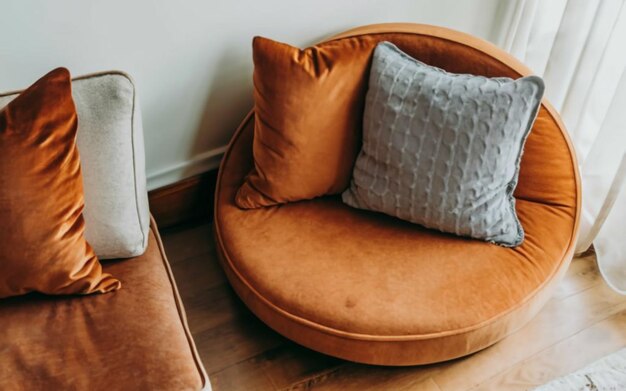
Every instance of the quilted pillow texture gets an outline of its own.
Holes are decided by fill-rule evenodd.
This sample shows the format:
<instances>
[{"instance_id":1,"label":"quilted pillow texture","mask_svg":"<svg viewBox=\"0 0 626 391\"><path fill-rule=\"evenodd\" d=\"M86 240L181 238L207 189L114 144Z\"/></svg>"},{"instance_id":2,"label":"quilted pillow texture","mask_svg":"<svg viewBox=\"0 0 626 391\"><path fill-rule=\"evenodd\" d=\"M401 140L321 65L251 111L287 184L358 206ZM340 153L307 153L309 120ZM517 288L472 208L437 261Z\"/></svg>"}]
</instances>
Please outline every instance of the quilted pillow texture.
<instances>
[{"instance_id":1,"label":"quilted pillow texture","mask_svg":"<svg viewBox=\"0 0 626 391\"><path fill-rule=\"evenodd\" d=\"M142 254L147 246L149 227L149 211L146 187L144 148L141 117L134 84L128 75L114 70L75 78L72 82L72 94L78 116L78 126L77 143L79 149L84 182L85 208L83 213L85 221L85 236L100 259L135 257ZM0 93L0 109L16 98L18 93Z\"/></svg>"},{"instance_id":2,"label":"quilted pillow texture","mask_svg":"<svg viewBox=\"0 0 626 391\"><path fill-rule=\"evenodd\" d=\"M365 106L363 144L355 165L350 186L342 195L344 202L353 207L381 212L448 233L480 239L511 247L521 244L524 237L523 229L516 215L513 193L516 187L523 146L536 116L544 90L543 82L539 77L531 76L515 80L508 78L490 78L465 74L454 74L425 64L408 56L391 43L383 42L375 48Z\"/></svg>"}]
</instances>

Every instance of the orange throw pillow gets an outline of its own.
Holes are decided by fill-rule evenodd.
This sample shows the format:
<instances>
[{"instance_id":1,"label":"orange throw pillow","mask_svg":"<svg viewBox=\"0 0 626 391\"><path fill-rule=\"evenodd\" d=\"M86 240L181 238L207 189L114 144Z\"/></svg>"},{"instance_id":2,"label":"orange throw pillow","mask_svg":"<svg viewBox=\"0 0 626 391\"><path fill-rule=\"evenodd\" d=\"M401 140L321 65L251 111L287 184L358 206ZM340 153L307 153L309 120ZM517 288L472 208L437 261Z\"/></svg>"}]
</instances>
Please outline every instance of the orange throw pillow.
<instances>
[{"instance_id":1,"label":"orange throw pillow","mask_svg":"<svg viewBox=\"0 0 626 391\"><path fill-rule=\"evenodd\" d=\"M347 188L355 160L360 147L361 128L369 60L376 42L372 39L349 38L320 44L303 50L264 38L256 37L253 42L255 118L255 125L253 146L254 166L236 196L236 203L239 207L247 209L313 198L324 195L340 193Z\"/></svg>"},{"instance_id":2,"label":"orange throw pillow","mask_svg":"<svg viewBox=\"0 0 626 391\"><path fill-rule=\"evenodd\" d=\"M77 116L72 96L70 74L66 69L59 68L44 76L5 107L0 109L0 298L19 295L34 291L49 294L82 294L110 292L119 288L120 282L108 274L102 272L102 267L92 249L83 236L84 224L82 213L84 202L79 154L76 146Z\"/></svg>"}]
</instances>

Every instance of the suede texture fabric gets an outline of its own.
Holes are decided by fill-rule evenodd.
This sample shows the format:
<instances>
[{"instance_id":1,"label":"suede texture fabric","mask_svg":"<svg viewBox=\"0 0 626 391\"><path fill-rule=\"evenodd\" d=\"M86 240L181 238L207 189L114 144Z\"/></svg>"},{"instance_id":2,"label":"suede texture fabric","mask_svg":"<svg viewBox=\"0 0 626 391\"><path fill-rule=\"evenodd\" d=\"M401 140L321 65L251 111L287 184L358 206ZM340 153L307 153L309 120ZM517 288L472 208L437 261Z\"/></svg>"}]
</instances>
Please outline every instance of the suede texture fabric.
<instances>
[{"instance_id":1,"label":"suede texture fabric","mask_svg":"<svg viewBox=\"0 0 626 391\"><path fill-rule=\"evenodd\" d=\"M535 75L514 80L509 78L489 78L465 74L452 74L413 59L387 41L376 46L371 69L364 116L363 145L356 162L350 187L342 195L343 202L353 207L381 212L440 231L484 240L510 247L518 246L524 238L524 231L515 212L514 190L516 186L523 146L537 114L544 89L543 81Z\"/></svg>"},{"instance_id":2,"label":"suede texture fabric","mask_svg":"<svg viewBox=\"0 0 626 391\"><path fill-rule=\"evenodd\" d=\"M0 336L0 389L16 391L85 390L190 390L211 389L186 323L185 313L156 228L153 223L145 253L137 258L108 261L104 267L106 271L116 275L124 284L124 288L112 295L96 295L84 297L52 297L36 294L10 298L0 301L0 322L2 329Z\"/></svg>"},{"instance_id":3,"label":"suede texture fabric","mask_svg":"<svg viewBox=\"0 0 626 391\"><path fill-rule=\"evenodd\" d=\"M254 208L288 202L314 198L322 195L340 193L347 187L359 148L367 66L373 42L367 40L355 39L319 45L302 50L261 37L256 37L253 42L255 118L254 166L237 195L237 204L243 208Z\"/></svg>"},{"instance_id":4,"label":"suede texture fabric","mask_svg":"<svg viewBox=\"0 0 626 391\"><path fill-rule=\"evenodd\" d=\"M76 143L77 115L71 92L70 74L66 69L58 68L40 79L0 111L0 222L0 298L19 295L34 291L49 294L82 294L111 292L120 288L120 282L109 274L104 272L93 250L84 237L84 220L82 215L84 200L80 161Z\"/></svg>"},{"instance_id":5,"label":"suede texture fabric","mask_svg":"<svg viewBox=\"0 0 626 391\"><path fill-rule=\"evenodd\" d=\"M385 365L408 365L432 363L466 355L489 346L522 326L536 314L550 296L553 288L571 260L577 233L580 209L580 186L575 156L563 125L554 109L544 100L526 143L515 194L517 213L526 233L525 241L514 249L434 231L383 214L354 209L342 203L338 195L250 210L241 209L236 202L236 193L254 164L255 114L250 113L232 140L221 166L215 204L215 234L221 262L233 287L252 311L271 327L296 342L323 353L358 362ZM392 42L412 56L452 72L516 78L530 74L529 70L512 57L482 40L447 29L421 25L400 24L369 26L345 33L323 45L340 45L344 42Z\"/></svg>"},{"instance_id":6,"label":"suede texture fabric","mask_svg":"<svg viewBox=\"0 0 626 391\"><path fill-rule=\"evenodd\" d=\"M100 259L123 258L140 255L146 249L149 227L149 212L146 186L143 132L139 104L134 83L127 74L115 70L77 77L72 80L72 93L78 117L77 145L81 158L81 167L85 199L83 214L85 221L85 237ZM18 96L20 92L0 93L0 107L4 107Z\"/></svg>"}]
</instances>

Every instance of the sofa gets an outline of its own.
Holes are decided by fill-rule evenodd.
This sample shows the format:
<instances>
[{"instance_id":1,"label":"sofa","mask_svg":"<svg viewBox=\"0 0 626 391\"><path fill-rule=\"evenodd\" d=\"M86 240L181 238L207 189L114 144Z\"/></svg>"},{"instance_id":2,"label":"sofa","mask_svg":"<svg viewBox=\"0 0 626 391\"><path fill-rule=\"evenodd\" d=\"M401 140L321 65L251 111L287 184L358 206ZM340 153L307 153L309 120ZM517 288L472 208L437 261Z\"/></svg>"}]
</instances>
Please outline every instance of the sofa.
<instances>
[{"instance_id":1,"label":"sofa","mask_svg":"<svg viewBox=\"0 0 626 391\"><path fill-rule=\"evenodd\" d=\"M112 293L83 296L48 296L36 293L0 299L0 390L209 390L210 385L189 330L183 306L154 220L150 217L146 190L143 137L140 111L134 83L129 76L121 72L112 71L83 76L72 80L72 92L78 115L77 141L82 168L85 197L85 236L102 262L104 271L114 275L122 282L122 289ZM0 94L0 108L6 106L20 91Z\"/></svg>"},{"instance_id":2,"label":"sofa","mask_svg":"<svg viewBox=\"0 0 626 391\"><path fill-rule=\"evenodd\" d=\"M237 192L253 167L254 109L246 116L230 142L219 171L214 208L214 234L221 263L232 286L247 307L272 329L305 347L346 360L376 365L410 365L434 363L465 356L490 346L525 325L547 301L572 258L579 225L581 195L580 182L575 155L562 120L545 98L525 146L515 195L517 212L527 236L521 246L510 248L430 230L383 214L349 208L337 194L256 209L241 209L235 202ZM531 74L530 70L510 55L483 40L445 28L414 24L383 24L357 28L337 35L326 42L340 44L343 39L358 42L345 47L372 51L377 42L390 41L414 58L451 72L515 78ZM354 75L363 75L368 63L354 63Z\"/></svg>"}]
</instances>

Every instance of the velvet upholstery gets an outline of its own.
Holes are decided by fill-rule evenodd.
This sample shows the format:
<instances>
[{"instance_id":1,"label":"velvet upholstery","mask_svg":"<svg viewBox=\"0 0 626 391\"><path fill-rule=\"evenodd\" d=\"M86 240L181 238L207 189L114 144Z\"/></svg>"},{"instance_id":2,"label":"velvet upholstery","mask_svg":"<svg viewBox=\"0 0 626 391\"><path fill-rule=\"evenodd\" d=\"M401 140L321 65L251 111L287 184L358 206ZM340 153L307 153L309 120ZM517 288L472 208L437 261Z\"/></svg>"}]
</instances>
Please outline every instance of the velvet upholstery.
<instances>
[{"instance_id":1,"label":"velvet upholstery","mask_svg":"<svg viewBox=\"0 0 626 391\"><path fill-rule=\"evenodd\" d=\"M433 231L381 214L353 209L343 204L337 195L257 209L240 209L235 200L237 192L254 163L253 156L254 113L250 113L232 140L221 166L215 202L215 235L222 264L233 287L252 311L271 327L300 344L327 354L359 362L387 365L407 365L431 363L463 356L489 346L522 326L533 317L550 296L553 288L571 260L576 238L580 209L580 187L575 157L562 122L545 99L526 144L516 191L517 213L526 232L526 240L518 248L508 248ZM446 29L423 25L401 24L368 26L344 34L329 42L358 39L362 42L390 41L412 56L452 72L518 78L531 72L510 56L484 41Z\"/></svg>"},{"instance_id":2,"label":"velvet upholstery","mask_svg":"<svg viewBox=\"0 0 626 391\"><path fill-rule=\"evenodd\" d=\"M34 291L50 294L75 294L102 293L118 290L121 282L104 272L93 250L84 237L84 220L82 215L84 200L80 161L76 141L77 115L72 96L70 76L66 69L58 68L41 78L0 111L0 298L22 294Z\"/></svg>"},{"instance_id":3,"label":"velvet upholstery","mask_svg":"<svg viewBox=\"0 0 626 391\"><path fill-rule=\"evenodd\" d=\"M355 157L359 149L361 120L365 89L365 78L372 42L352 39L324 44L302 50L261 37L256 37L253 42L255 118L254 165L237 195L237 204L243 208L252 208L312 198L342 192L348 185Z\"/></svg>"},{"instance_id":4,"label":"velvet upholstery","mask_svg":"<svg viewBox=\"0 0 626 391\"><path fill-rule=\"evenodd\" d=\"M184 310L156 228L153 222L149 235L148 247L143 255L129 259L107 261L104 266L105 271L115 274L124 283L124 288L111 295L97 295L82 297L52 297L34 294L0 300L0 389L16 391L81 390L190 390L211 389L187 326Z\"/></svg>"}]
</instances>

